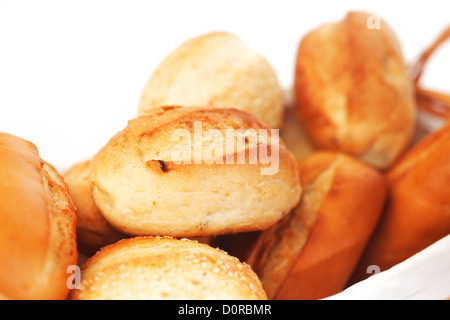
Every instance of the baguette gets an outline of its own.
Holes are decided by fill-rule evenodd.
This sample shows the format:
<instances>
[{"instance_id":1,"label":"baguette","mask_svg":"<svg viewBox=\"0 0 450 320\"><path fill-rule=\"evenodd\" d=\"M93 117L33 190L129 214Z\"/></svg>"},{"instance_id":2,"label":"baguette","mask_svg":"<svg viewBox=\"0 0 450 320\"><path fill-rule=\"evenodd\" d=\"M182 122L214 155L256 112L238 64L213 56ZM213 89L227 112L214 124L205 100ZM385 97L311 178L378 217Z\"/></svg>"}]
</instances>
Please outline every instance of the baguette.
<instances>
[{"instance_id":1,"label":"baguette","mask_svg":"<svg viewBox=\"0 0 450 320\"><path fill-rule=\"evenodd\" d=\"M329 151L317 151L300 162L300 175L304 191L301 202L291 213L274 226L262 232L247 260L260 278L269 299L284 300L310 300L321 299L339 292L344 288L376 224L383 207L387 191L385 177L375 169L348 155Z\"/></svg>"}]
</instances>

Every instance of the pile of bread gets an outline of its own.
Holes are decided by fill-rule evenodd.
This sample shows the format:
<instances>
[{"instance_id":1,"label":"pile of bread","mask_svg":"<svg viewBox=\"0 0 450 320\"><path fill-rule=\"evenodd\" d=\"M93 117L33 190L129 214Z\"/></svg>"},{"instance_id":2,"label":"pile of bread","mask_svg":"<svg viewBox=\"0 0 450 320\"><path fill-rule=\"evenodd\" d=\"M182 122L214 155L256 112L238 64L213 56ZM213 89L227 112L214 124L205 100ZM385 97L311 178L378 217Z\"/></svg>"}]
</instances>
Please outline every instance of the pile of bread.
<instances>
[{"instance_id":1,"label":"pile of bread","mask_svg":"<svg viewBox=\"0 0 450 320\"><path fill-rule=\"evenodd\" d=\"M299 45L292 97L281 89L275 72L262 55L245 46L241 40L229 33L212 33L188 40L162 60L143 90L136 116L90 159L61 174L41 158L34 143L0 132L0 299L323 299L369 276L369 266L387 270L450 233L450 121L424 137L416 138L418 112L415 89L395 34L383 20L380 28L368 28L369 13L351 12L340 22L321 26L304 37ZM178 156L172 151L180 147L180 141L172 139L178 129L193 134L198 123L225 135L228 129L270 133L266 139L256 138L257 144L248 143L251 137L245 135L235 149L216 149L208 160L195 152ZM267 162L224 163L242 154L248 158L254 149L268 148L278 153L278 171L269 175L260 174ZM207 149L216 142L201 137L192 143ZM69 271L81 261L79 278Z\"/></svg>"}]
</instances>

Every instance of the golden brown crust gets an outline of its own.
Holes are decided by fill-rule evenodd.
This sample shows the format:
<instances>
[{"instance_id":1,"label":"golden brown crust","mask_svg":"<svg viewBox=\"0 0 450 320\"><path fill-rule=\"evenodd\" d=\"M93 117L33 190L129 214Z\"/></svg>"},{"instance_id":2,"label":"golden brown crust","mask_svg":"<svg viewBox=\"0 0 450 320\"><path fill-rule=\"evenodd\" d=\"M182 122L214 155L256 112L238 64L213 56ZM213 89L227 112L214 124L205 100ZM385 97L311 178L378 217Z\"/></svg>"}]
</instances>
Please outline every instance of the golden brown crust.
<instances>
[{"instance_id":1,"label":"golden brown crust","mask_svg":"<svg viewBox=\"0 0 450 320\"><path fill-rule=\"evenodd\" d=\"M63 179L53 167L39 158L37 148L29 142L8 134L0 133L0 169L2 178L0 182L0 225L2 229L0 233L0 293L9 299L64 299L68 293L68 289L66 285L67 276L66 271L68 266L76 264L77 254L75 235L76 211Z\"/></svg>"},{"instance_id":2,"label":"golden brown crust","mask_svg":"<svg viewBox=\"0 0 450 320\"><path fill-rule=\"evenodd\" d=\"M267 298L259 280L248 265L220 250L191 240L156 237L134 237L105 247L83 265L81 269L81 288L77 290L72 290L70 298L76 300L131 300L146 299L150 300L163 299L207 300L224 299L236 299L263 300Z\"/></svg>"},{"instance_id":3,"label":"golden brown crust","mask_svg":"<svg viewBox=\"0 0 450 320\"><path fill-rule=\"evenodd\" d=\"M301 189L296 161L281 141L277 144L277 136L250 114L234 109L189 108L165 107L152 109L151 114L131 120L126 128L115 136L91 160L90 177L93 188L92 196L97 206L108 221L116 228L127 234L138 235L164 235L187 238L258 230L266 228L273 224L294 207L300 199ZM196 154L196 148L201 147L204 151L213 146L216 140L200 137L195 133L203 132L205 137L209 128L218 131L225 137L229 129L253 130L256 135L261 129L269 133L269 140L261 139L252 143L254 136L241 136L241 146L227 151L225 146L215 154ZM263 171L272 165L263 163L259 155L256 164L249 164L249 156L253 151L273 148L272 152L279 152L278 170L272 174L262 175ZM192 139L187 142L175 136L179 129L185 129ZM182 147L189 143L190 155L174 152ZM245 163L237 164L238 155L245 155ZM199 123L203 131L196 131Z\"/></svg>"},{"instance_id":4,"label":"golden brown crust","mask_svg":"<svg viewBox=\"0 0 450 320\"><path fill-rule=\"evenodd\" d=\"M275 72L263 56L246 47L235 35L223 32L216 32L193 38L185 42L163 59L150 78L143 91L140 101L138 115L143 115L149 109L166 105L196 106L200 105L221 108L234 108L246 111L254 115L267 124L270 128L280 128L283 113L282 94Z\"/></svg>"},{"instance_id":5,"label":"golden brown crust","mask_svg":"<svg viewBox=\"0 0 450 320\"><path fill-rule=\"evenodd\" d=\"M89 177L89 161L83 161L73 166L64 174L64 178L68 186L71 197L77 209L77 242L79 251L86 255L91 256L101 248L105 246L116 242L129 236L116 230L110 225L97 208L91 196L91 187Z\"/></svg>"},{"instance_id":6,"label":"golden brown crust","mask_svg":"<svg viewBox=\"0 0 450 320\"><path fill-rule=\"evenodd\" d=\"M370 276L366 272L368 265L378 265L382 271L386 270L410 257L450 233L450 190L447 185L450 180L450 120L443 127L426 137L411 149L387 174L390 192L388 205L360 262L352 277L351 284Z\"/></svg>"},{"instance_id":7,"label":"golden brown crust","mask_svg":"<svg viewBox=\"0 0 450 320\"><path fill-rule=\"evenodd\" d=\"M263 231L252 253L247 261L259 276L270 299L320 299L337 293L344 288L375 226L382 209L386 194L386 183L384 177L377 171L354 158L340 153L317 151L300 162L300 172L302 183L304 189L302 199L297 207L290 214L270 229Z\"/></svg>"},{"instance_id":8,"label":"golden brown crust","mask_svg":"<svg viewBox=\"0 0 450 320\"><path fill-rule=\"evenodd\" d=\"M382 20L380 29L371 29L366 26L370 14L351 11L343 21L335 24L327 24L311 32L302 40L298 50L294 88L297 105L298 115L312 141L320 148L342 151L353 155L375 167L383 169L389 167L409 146L414 132L416 108L412 86L398 41L389 26Z\"/></svg>"},{"instance_id":9,"label":"golden brown crust","mask_svg":"<svg viewBox=\"0 0 450 320\"><path fill-rule=\"evenodd\" d=\"M48 296L43 294L39 299L63 299L67 297L68 293L67 281L68 277L67 270L68 266L76 265L77 260L76 229L76 223L77 219L76 212L76 208L69 194L69 190L62 176L58 173L56 169L48 163L44 162L42 173L44 181L44 185L52 200L49 210L50 228L51 228L49 246L47 254L47 260L44 272L40 277L40 285L45 287L50 285Z\"/></svg>"}]
</instances>

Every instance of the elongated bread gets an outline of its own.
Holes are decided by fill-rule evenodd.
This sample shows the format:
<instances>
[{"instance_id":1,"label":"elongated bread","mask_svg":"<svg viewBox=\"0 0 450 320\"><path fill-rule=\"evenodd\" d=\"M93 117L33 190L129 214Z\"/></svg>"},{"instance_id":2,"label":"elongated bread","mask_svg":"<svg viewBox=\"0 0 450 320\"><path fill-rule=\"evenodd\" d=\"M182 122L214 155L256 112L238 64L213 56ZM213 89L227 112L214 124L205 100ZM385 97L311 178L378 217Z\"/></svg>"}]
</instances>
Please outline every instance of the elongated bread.
<instances>
[{"instance_id":1,"label":"elongated bread","mask_svg":"<svg viewBox=\"0 0 450 320\"><path fill-rule=\"evenodd\" d=\"M137 115L144 115L148 109L168 105L195 106L206 106L220 108L234 108L246 111L252 114L272 128L280 128L284 109L281 89L276 74L266 59L260 54L249 48L236 36L225 32L215 32L196 37L185 42L163 59L151 76L142 92Z\"/></svg>"},{"instance_id":2,"label":"elongated bread","mask_svg":"<svg viewBox=\"0 0 450 320\"><path fill-rule=\"evenodd\" d=\"M190 238L265 229L279 220L297 204L301 195L301 189L296 161L278 137L277 130L269 129L252 115L236 109L215 109L199 107L164 107L152 109L150 114L131 120L126 128L113 137L93 158L90 165L90 177L94 202L104 216L116 229L130 235L162 235Z\"/></svg>"},{"instance_id":3,"label":"elongated bread","mask_svg":"<svg viewBox=\"0 0 450 320\"><path fill-rule=\"evenodd\" d=\"M450 233L450 190L448 186L450 179L450 120L445 125L422 140L411 149L387 174L390 192L388 205L372 238L352 278L351 283L355 283L368 277L367 268L373 265L384 271L405 260Z\"/></svg>"},{"instance_id":4,"label":"elongated bread","mask_svg":"<svg viewBox=\"0 0 450 320\"><path fill-rule=\"evenodd\" d=\"M248 265L220 250L191 240L183 239L174 239L166 237L134 237L105 247L83 265L81 269L81 288L72 290L70 298L76 300L159 300L163 299L176 300L223 300L227 299L236 300L265 300L267 297L258 278Z\"/></svg>"},{"instance_id":5,"label":"elongated bread","mask_svg":"<svg viewBox=\"0 0 450 320\"><path fill-rule=\"evenodd\" d=\"M33 299L65 299L69 291L65 280L70 276L66 273L68 266L77 264L77 253L75 233L76 219L76 210L70 197L65 182L55 169L40 158L36 146L32 143L6 133L0 133L0 296L6 299L28 300Z\"/></svg>"},{"instance_id":6,"label":"elongated bread","mask_svg":"<svg viewBox=\"0 0 450 320\"><path fill-rule=\"evenodd\" d=\"M344 288L379 218L386 196L386 182L382 174L353 157L334 152L317 151L300 161L300 173L302 184L304 189L302 199L297 207L277 224L262 232L247 261L260 278L269 299L304 300L321 299L339 292Z\"/></svg>"},{"instance_id":7,"label":"elongated bread","mask_svg":"<svg viewBox=\"0 0 450 320\"><path fill-rule=\"evenodd\" d=\"M311 32L302 39L298 49L294 89L298 115L309 137L318 148L341 151L350 154L375 167L385 169L391 166L409 146L413 136L415 125L416 106L413 87L407 73L407 69L398 40L392 30L385 21L378 17L362 12L350 12L343 21L332 24L326 24ZM378 23L371 23L373 19L379 19Z\"/></svg>"}]
</instances>

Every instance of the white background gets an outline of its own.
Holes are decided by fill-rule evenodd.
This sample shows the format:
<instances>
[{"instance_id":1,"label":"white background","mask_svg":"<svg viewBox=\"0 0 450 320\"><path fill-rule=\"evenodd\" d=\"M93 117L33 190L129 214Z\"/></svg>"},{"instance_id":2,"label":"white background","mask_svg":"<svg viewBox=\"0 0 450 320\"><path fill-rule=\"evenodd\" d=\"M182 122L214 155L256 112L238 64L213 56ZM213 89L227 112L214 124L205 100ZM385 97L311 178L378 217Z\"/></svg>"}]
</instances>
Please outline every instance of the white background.
<instances>
[{"instance_id":1,"label":"white background","mask_svg":"<svg viewBox=\"0 0 450 320\"><path fill-rule=\"evenodd\" d=\"M299 41L307 32L323 23L341 20L349 10L362 10L380 15L390 24L400 39L406 60L410 63L450 22L450 4L448 0L404 1L397 0L357 1L260 1L249 0L207 1L94 1L0 1L0 130L30 140L38 146L41 157L54 165L58 170L63 171L78 161L90 158L113 135L125 126L127 121L136 115L138 100L142 89L154 69L164 56L188 38L212 31L220 30L235 33L250 47L262 53L273 66L283 87L288 88L292 85L296 52ZM450 49L447 44L434 56L424 77L427 87L450 91Z\"/></svg>"}]
</instances>

